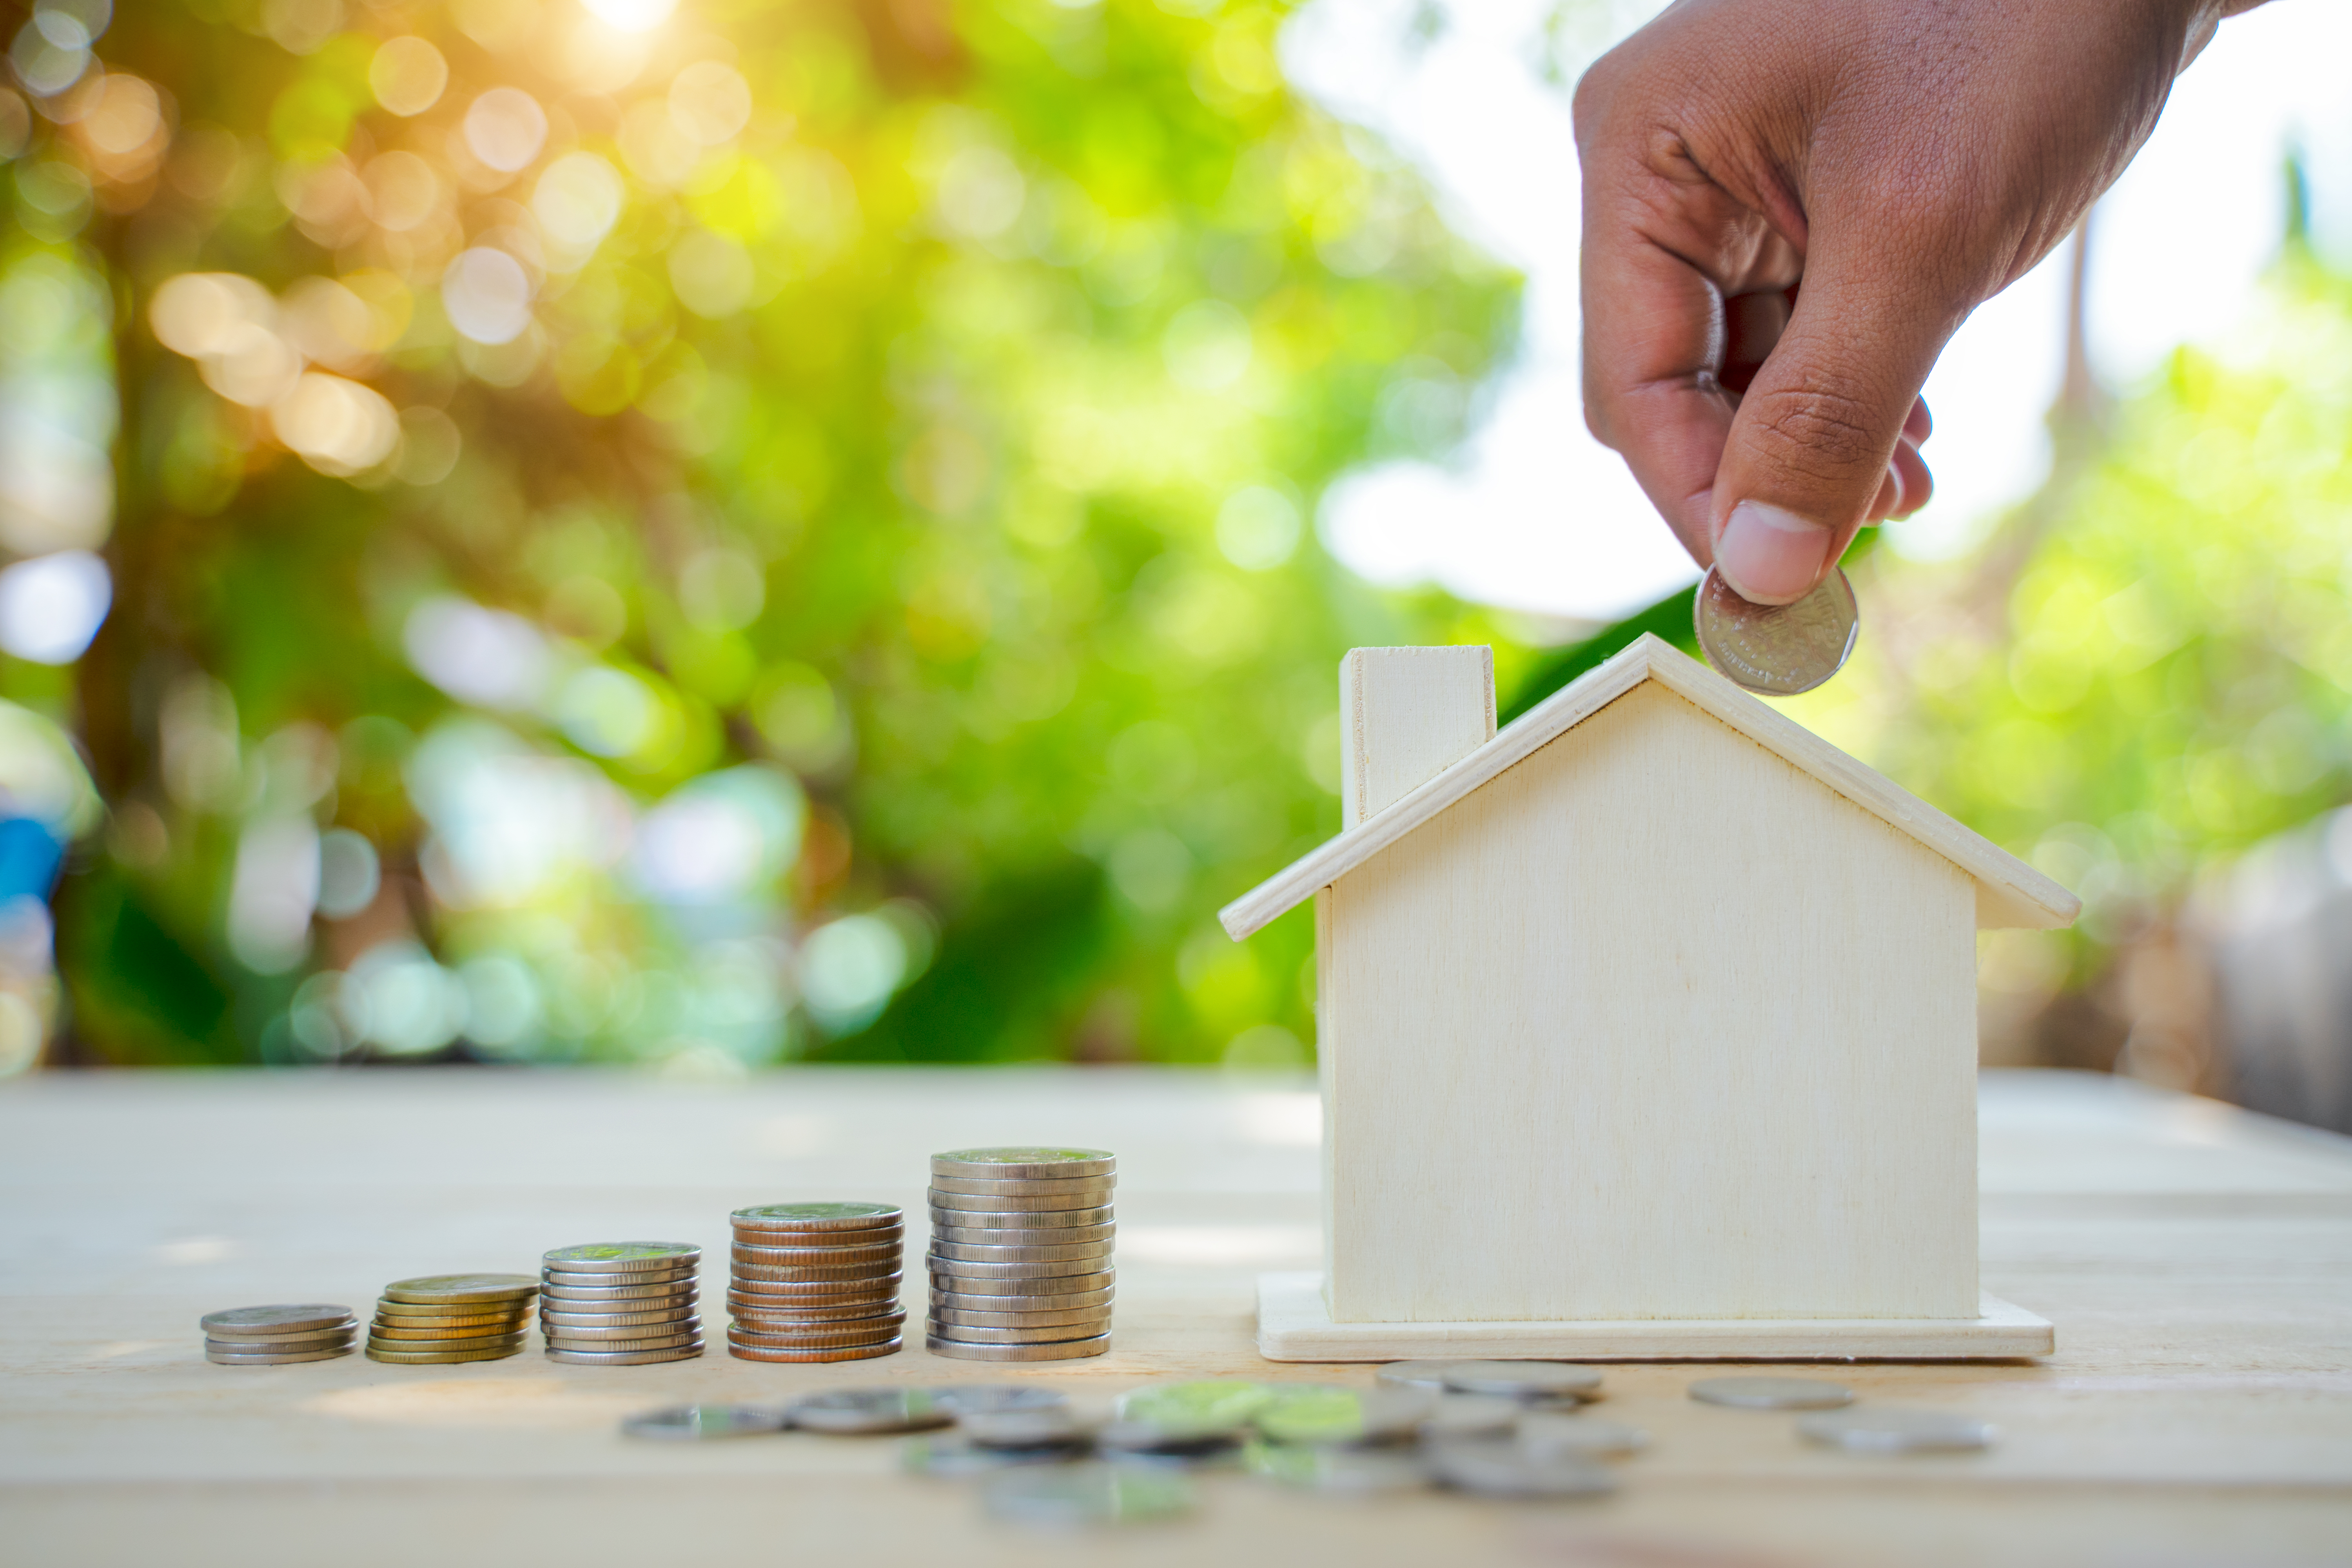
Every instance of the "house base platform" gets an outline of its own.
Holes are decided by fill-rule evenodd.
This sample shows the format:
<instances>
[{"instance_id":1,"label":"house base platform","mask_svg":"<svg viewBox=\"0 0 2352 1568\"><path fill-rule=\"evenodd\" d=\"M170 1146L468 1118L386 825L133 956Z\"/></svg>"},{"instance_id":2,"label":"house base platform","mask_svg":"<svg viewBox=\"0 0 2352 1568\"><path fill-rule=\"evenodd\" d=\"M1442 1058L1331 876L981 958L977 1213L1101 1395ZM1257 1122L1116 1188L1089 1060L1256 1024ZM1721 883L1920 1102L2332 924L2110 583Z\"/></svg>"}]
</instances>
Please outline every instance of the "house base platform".
<instances>
[{"instance_id":1,"label":"house base platform","mask_svg":"<svg viewBox=\"0 0 2352 1568\"><path fill-rule=\"evenodd\" d=\"M1258 1349L1268 1361L1317 1363L1376 1362L1428 1357L1564 1359L1580 1361L1950 1361L2041 1357L2053 1353L2055 1334L2051 1321L1989 1294L1980 1296L1980 1315L1973 1319L1705 1320L1334 1323L1325 1307L1320 1272L1273 1272L1259 1277Z\"/></svg>"}]
</instances>

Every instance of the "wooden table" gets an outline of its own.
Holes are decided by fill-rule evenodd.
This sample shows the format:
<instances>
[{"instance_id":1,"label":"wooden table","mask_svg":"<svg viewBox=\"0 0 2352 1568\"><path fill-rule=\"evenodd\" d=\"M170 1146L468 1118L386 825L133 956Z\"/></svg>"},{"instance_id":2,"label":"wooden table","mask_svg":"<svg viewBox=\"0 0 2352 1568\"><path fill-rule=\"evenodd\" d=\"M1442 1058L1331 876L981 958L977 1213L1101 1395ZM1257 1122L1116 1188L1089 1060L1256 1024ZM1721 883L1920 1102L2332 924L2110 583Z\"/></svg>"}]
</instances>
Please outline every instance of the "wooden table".
<instances>
[{"instance_id":1,"label":"wooden table","mask_svg":"<svg viewBox=\"0 0 2352 1568\"><path fill-rule=\"evenodd\" d=\"M833 1384L1001 1378L1003 1370L908 1352L874 1363L803 1368L706 1359L637 1370L553 1366L538 1355L457 1367L389 1368L358 1358L266 1369L220 1369L201 1360L197 1316L226 1305L323 1299L364 1308L393 1277L460 1269L530 1270L547 1246L645 1236L723 1245L730 1206L794 1197L919 1198L929 1152L966 1143L1051 1140L1108 1146L1121 1155L1118 1348L1103 1360L1016 1370L1097 1398L1156 1378L1321 1373L1256 1360L1250 1315L1255 1275L1316 1262L1318 1103L1304 1085L1153 1071L801 1071L726 1085L584 1073L411 1072L45 1077L1 1088L0 1564L617 1565L682 1562L881 1564L1515 1563L1612 1568L1751 1568L1791 1564L2299 1564L2352 1562L2352 1142L2095 1076L1989 1075L1982 1096L1986 1287L2057 1321L2060 1352L2047 1363L1843 1368L1864 1396L1988 1416L2004 1436L1988 1455L1902 1459L1854 1458L1802 1446L1789 1418L1693 1405L1688 1366L1612 1368L1606 1412L1655 1435L1614 1500L1591 1505L1502 1505L1434 1494L1360 1504L1276 1492L1241 1475L1210 1477L1192 1521L1104 1536L1040 1537L988 1523L971 1486L901 1476L893 1441L788 1436L700 1446L646 1445L615 1435L622 1413L684 1399L774 1399Z\"/></svg>"}]
</instances>

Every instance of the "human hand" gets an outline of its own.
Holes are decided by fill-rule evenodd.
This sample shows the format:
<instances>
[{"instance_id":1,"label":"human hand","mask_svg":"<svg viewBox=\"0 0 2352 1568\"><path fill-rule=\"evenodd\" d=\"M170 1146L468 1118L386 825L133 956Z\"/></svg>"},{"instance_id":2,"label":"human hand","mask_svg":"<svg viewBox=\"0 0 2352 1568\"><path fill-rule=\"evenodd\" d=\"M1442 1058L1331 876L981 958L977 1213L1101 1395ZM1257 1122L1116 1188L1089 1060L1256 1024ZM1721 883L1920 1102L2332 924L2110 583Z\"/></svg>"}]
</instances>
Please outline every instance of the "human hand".
<instances>
[{"instance_id":1,"label":"human hand","mask_svg":"<svg viewBox=\"0 0 2352 1568\"><path fill-rule=\"evenodd\" d=\"M1586 418L1595 437L1619 452L1690 553L1753 603L1793 602L1825 577L1862 526L1908 514L1927 501L1932 483L1919 449L1930 428L1918 392L1942 347L1971 310L2030 269L2071 230L2153 130L2174 79L2224 17L2259 0L1681 0L1588 70L1575 95L1583 193L1582 286Z\"/></svg>"}]
</instances>

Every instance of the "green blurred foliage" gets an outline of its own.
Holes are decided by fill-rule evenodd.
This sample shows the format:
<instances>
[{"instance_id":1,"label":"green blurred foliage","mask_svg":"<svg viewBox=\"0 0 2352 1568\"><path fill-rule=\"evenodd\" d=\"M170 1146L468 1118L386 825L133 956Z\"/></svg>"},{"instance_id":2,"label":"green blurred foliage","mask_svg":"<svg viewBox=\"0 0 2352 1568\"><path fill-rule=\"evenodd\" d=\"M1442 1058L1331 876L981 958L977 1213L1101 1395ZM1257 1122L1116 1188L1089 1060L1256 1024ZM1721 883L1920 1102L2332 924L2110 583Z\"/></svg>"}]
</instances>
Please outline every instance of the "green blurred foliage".
<instances>
[{"instance_id":1,"label":"green blurred foliage","mask_svg":"<svg viewBox=\"0 0 2352 1568\"><path fill-rule=\"evenodd\" d=\"M69 875L58 916L79 1059L166 1062L482 1056L515 1059L1207 1059L1297 1060L1312 1035L1304 922L1237 948L1213 928L1213 907L1336 826L1335 660L1350 644L1493 637L1458 605L1368 592L1320 553L1308 523L1318 489L1344 466L1451 439L1381 416L1389 385L1478 378L1514 335L1516 281L1449 234L1408 172L1288 92L1272 54L1280 5L690 0L652 32L618 35L569 0L157 0L120 7L91 72L24 118L5 267L69 267L110 298L120 414L114 613L66 690L53 670L9 663L5 689L76 723L114 818Z\"/></svg>"}]
</instances>

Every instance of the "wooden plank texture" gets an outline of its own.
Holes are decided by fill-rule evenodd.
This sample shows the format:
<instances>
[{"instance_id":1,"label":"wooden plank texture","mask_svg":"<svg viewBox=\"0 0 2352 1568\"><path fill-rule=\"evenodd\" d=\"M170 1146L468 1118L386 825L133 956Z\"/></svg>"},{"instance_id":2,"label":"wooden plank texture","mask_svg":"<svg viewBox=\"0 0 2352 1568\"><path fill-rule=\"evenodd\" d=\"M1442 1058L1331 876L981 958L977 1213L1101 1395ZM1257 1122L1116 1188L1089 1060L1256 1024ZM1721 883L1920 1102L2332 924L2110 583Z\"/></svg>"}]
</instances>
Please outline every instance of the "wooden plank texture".
<instances>
[{"instance_id":1,"label":"wooden plank texture","mask_svg":"<svg viewBox=\"0 0 2352 1568\"><path fill-rule=\"evenodd\" d=\"M1656 679L1827 786L1949 860L1976 880L1978 925L2044 929L2067 926L2080 911L2080 901L2063 888L1654 637L1644 635L1618 655L1539 704L1486 744L1396 802L1307 855L1221 910L1220 922L1235 940L1244 939L1517 764L1644 680Z\"/></svg>"},{"instance_id":2,"label":"wooden plank texture","mask_svg":"<svg viewBox=\"0 0 2352 1568\"><path fill-rule=\"evenodd\" d=\"M2058 1353L2045 1363L1845 1366L1830 1373L1868 1401L1964 1412L2000 1429L1988 1454L1890 1460L1806 1446L1789 1418L1696 1405L1685 1387L1718 1367L1612 1365L1599 1413L1653 1435L1605 1502L1506 1505L1435 1493L1364 1502L1287 1493L1234 1471L1204 1475L1201 1514L1171 1527L1061 1537L992 1524L972 1486L904 1476L896 1441L787 1436L706 1446L628 1443L614 1428L625 1411L693 1400L775 1401L836 1385L1035 1381L1092 1404L1169 1377L1241 1376L1370 1386L1370 1368L1272 1366L1252 1348L1258 1275L1317 1266L1318 1099L1310 1083L1147 1069L932 1071L800 1068L730 1083L584 1072L107 1073L0 1083L0 1558L15 1568L393 1568L488 1563L625 1568L681 1558L880 1568L950 1559L961 1568L1190 1568L1202 1563L1705 1568L2116 1568L2116 1564L2297 1568L2344 1561L2352 1501L2352 1143L2089 1074L1988 1074L1980 1092L1985 1288L2062 1325ZM528 1268L546 1246L646 1235L723 1246L730 1206L789 1198L919 1199L931 1151L1032 1138L1097 1144L1119 1152L1119 1304L1110 1356L1035 1371L901 1355L844 1367L755 1365L721 1357L632 1370L553 1365L536 1353L468 1367L389 1367L358 1360L231 1370L201 1362L195 1317L222 1306L297 1299L365 1303L387 1279L432 1269Z\"/></svg>"},{"instance_id":3,"label":"wooden plank texture","mask_svg":"<svg viewBox=\"0 0 2352 1568\"><path fill-rule=\"evenodd\" d=\"M1958 868L1659 685L1644 682L1446 813L1342 878L1328 894L1330 955L1319 1000L1332 1180L1326 1258L1329 1315L1338 1323L1527 1320L1969 1318L1978 1304L1971 1081L1975 1063L1974 890Z\"/></svg>"}]
</instances>

